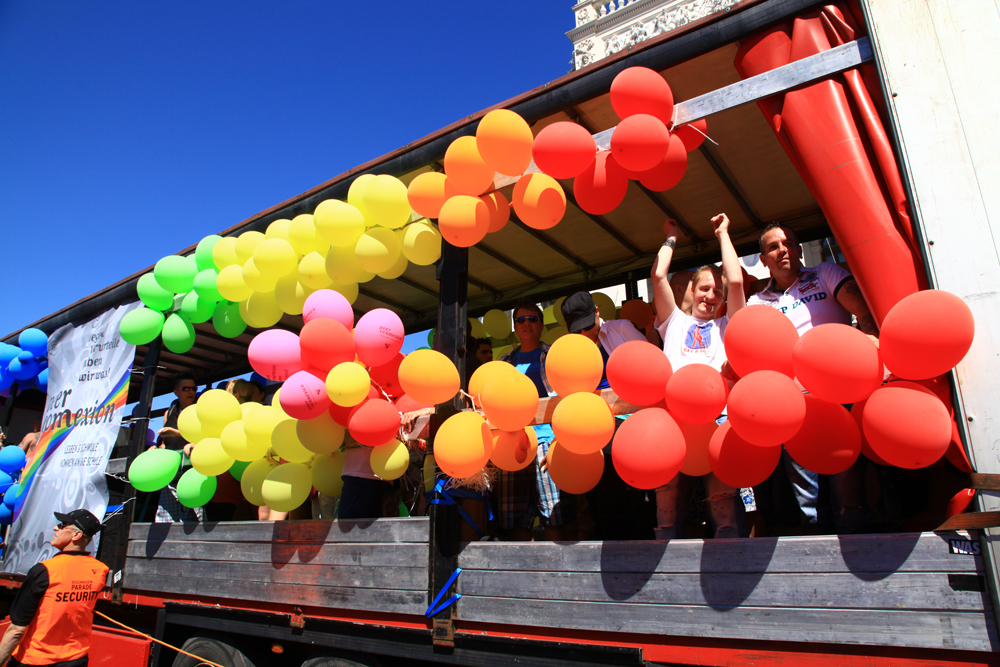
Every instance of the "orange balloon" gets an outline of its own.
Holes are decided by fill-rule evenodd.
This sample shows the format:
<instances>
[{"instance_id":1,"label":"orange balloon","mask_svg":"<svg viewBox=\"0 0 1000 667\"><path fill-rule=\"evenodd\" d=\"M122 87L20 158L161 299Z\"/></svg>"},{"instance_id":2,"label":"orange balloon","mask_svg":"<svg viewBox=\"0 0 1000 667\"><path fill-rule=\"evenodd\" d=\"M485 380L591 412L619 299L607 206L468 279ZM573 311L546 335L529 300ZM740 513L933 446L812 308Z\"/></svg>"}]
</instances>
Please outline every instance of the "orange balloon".
<instances>
[{"instance_id":1,"label":"orange balloon","mask_svg":"<svg viewBox=\"0 0 1000 667\"><path fill-rule=\"evenodd\" d=\"M493 449L490 460L494 465L502 470L512 472L524 469L535 461L538 446L537 437L532 428L527 427L513 431L495 431L493 438Z\"/></svg>"},{"instance_id":2,"label":"orange balloon","mask_svg":"<svg viewBox=\"0 0 1000 667\"><path fill-rule=\"evenodd\" d=\"M565 448L557 441L553 441L546 456L548 472L556 486L562 491L572 494L583 494L593 489L601 479L604 469L604 455L602 450L586 455L577 454Z\"/></svg>"},{"instance_id":3,"label":"orange balloon","mask_svg":"<svg viewBox=\"0 0 1000 667\"><path fill-rule=\"evenodd\" d=\"M709 459L708 449L711 439L718 427L714 420L699 424L690 424L677 420L678 425L684 435L687 448L685 459L679 471L686 475L694 477L699 477L707 474L712 471Z\"/></svg>"},{"instance_id":4,"label":"orange balloon","mask_svg":"<svg viewBox=\"0 0 1000 667\"><path fill-rule=\"evenodd\" d=\"M553 177L540 173L524 175L516 184L512 196L512 205L518 216L529 227L541 230L548 229L556 225L562 218L566 210L566 195L561 185Z\"/></svg>"},{"instance_id":5,"label":"orange balloon","mask_svg":"<svg viewBox=\"0 0 1000 667\"><path fill-rule=\"evenodd\" d=\"M631 321L638 329L643 330L653 323L655 316L651 306L641 299L631 299L624 302L621 307L620 318Z\"/></svg>"},{"instance_id":6,"label":"orange balloon","mask_svg":"<svg viewBox=\"0 0 1000 667\"><path fill-rule=\"evenodd\" d=\"M539 403L538 393L533 381L525 375L518 372L508 373L501 372L485 384L481 394L482 408L491 424L497 428L506 431L513 431L524 428L535 418Z\"/></svg>"},{"instance_id":7,"label":"orange balloon","mask_svg":"<svg viewBox=\"0 0 1000 667\"><path fill-rule=\"evenodd\" d=\"M399 365L397 377L402 390L414 400L430 405L435 405L447 402L457 394L461 385L459 374L453 362L442 353L429 349L414 351L405 356Z\"/></svg>"},{"instance_id":8,"label":"orange balloon","mask_svg":"<svg viewBox=\"0 0 1000 667\"><path fill-rule=\"evenodd\" d=\"M444 169L449 179L448 183L460 194L477 196L485 192L492 187L495 175L494 169L486 164L480 154L475 137L467 136L459 138L452 142L446 151L444 158Z\"/></svg>"},{"instance_id":9,"label":"orange balloon","mask_svg":"<svg viewBox=\"0 0 1000 667\"><path fill-rule=\"evenodd\" d=\"M559 338L551 347L546 358L545 368L547 379L554 390L561 396L566 397L577 392L593 392L601 381L604 371L604 362L598 347L591 340L580 334L568 334Z\"/></svg>"},{"instance_id":10,"label":"orange balloon","mask_svg":"<svg viewBox=\"0 0 1000 667\"><path fill-rule=\"evenodd\" d=\"M425 172L415 177L408 186L407 195L410 207L419 214L428 218L438 218L442 206L448 198L458 193L449 184L446 175L438 172Z\"/></svg>"},{"instance_id":11,"label":"orange balloon","mask_svg":"<svg viewBox=\"0 0 1000 667\"><path fill-rule=\"evenodd\" d=\"M600 450L611 441L615 431L615 419L608 405L598 394L580 392L566 396L560 400L552 414L552 426L556 439L567 449L578 454L589 454Z\"/></svg>"},{"instance_id":12,"label":"orange balloon","mask_svg":"<svg viewBox=\"0 0 1000 667\"><path fill-rule=\"evenodd\" d=\"M477 401L481 400L481 395L486 384L496 376L502 373L517 372L515 367L509 363L495 360L486 363L476 369L473 373L469 381L469 392Z\"/></svg>"},{"instance_id":13,"label":"orange balloon","mask_svg":"<svg viewBox=\"0 0 1000 667\"><path fill-rule=\"evenodd\" d=\"M488 229L488 233L496 232L503 228L509 220L510 214L510 206L505 196L501 192L497 191L480 197L488 207L490 214L490 224Z\"/></svg>"},{"instance_id":14,"label":"orange balloon","mask_svg":"<svg viewBox=\"0 0 1000 667\"><path fill-rule=\"evenodd\" d=\"M504 109L490 111L481 121L476 132L477 147L484 162L497 172L512 176L521 175L528 167L532 159L532 146L534 138L527 122L515 112Z\"/></svg>"},{"instance_id":15,"label":"orange balloon","mask_svg":"<svg viewBox=\"0 0 1000 667\"><path fill-rule=\"evenodd\" d=\"M461 412L450 417L441 425L433 442L433 453L437 464L444 473L454 478L461 479L474 475L488 462L493 446L490 430L483 418L475 412Z\"/></svg>"},{"instance_id":16,"label":"orange balloon","mask_svg":"<svg viewBox=\"0 0 1000 667\"><path fill-rule=\"evenodd\" d=\"M488 206L482 199L467 195L456 195L447 200L441 208L439 220L439 229L445 240L457 247L469 247L479 242L485 237L490 225L490 214Z\"/></svg>"}]
</instances>

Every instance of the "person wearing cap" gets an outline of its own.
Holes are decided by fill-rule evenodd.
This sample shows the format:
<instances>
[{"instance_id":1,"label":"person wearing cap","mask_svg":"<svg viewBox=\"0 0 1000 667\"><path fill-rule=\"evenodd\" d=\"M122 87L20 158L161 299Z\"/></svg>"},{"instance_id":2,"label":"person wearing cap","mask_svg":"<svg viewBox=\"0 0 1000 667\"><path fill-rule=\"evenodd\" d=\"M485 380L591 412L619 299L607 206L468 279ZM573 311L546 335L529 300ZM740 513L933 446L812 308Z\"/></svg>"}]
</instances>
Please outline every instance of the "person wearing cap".
<instances>
[{"instance_id":1,"label":"person wearing cap","mask_svg":"<svg viewBox=\"0 0 1000 667\"><path fill-rule=\"evenodd\" d=\"M87 509L77 509L67 513L54 513L58 523L50 544L61 550L55 556L31 567L10 609L10 625L0 641L0 664L15 665L57 665L61 667L82 667L87 665L91 640L93 612L98 596L105 586L109 568L86 551L92 537L103 528L100 521Z\"/></svg>"},{"instance_id":2,"label":"person wearing cap","mask_svg":"<svg viewBox=\"0 0 1000 667\"><path fill-rule=\"evenodd\" d=\"M606 374L606 367L610 354L621 344L631 341L646 341L646 337L631 321L624 319L605 321L599 317L597 307L590 293L586 291L579 291L566 298L561 305L561 310L569 332L583 335L595 343L598 347L602 355L605 371L598 389L609 388Z\"/></svg>"}]
</instances>

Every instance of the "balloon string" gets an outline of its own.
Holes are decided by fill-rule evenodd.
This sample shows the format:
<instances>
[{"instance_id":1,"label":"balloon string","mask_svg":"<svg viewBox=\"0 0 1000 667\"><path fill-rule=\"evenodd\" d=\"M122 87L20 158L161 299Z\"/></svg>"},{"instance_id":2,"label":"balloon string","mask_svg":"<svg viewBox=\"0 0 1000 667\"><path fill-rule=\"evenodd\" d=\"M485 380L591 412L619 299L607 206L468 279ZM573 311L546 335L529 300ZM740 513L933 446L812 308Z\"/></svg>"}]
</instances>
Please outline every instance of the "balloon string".
<instances>
[{"instance_id":1,"label":"balloon string","mask_svg":"<svg viewBox=\"0 0 1000 667\"><path fill-rule=\"evenodd\" d=\"M122 623L100 612L95 609L93 613L135 634L139 635L182 654L200 661L199 664L206 664L215 667L223 667L222 665L185 651L172 645L141 632Z\"/></svg>"},{"instance_id":2,"label":"balloon string","mask_svg":"<svg viewBox=\"0 0 1000 667\"><path fill-rule=\"evenodd\" d=\"M708 135L692 124L689 124L688 127L696 131L701 134L709 141L714 145L718 146L719 144L712 139Z\"/></svg>"}]
</instances>

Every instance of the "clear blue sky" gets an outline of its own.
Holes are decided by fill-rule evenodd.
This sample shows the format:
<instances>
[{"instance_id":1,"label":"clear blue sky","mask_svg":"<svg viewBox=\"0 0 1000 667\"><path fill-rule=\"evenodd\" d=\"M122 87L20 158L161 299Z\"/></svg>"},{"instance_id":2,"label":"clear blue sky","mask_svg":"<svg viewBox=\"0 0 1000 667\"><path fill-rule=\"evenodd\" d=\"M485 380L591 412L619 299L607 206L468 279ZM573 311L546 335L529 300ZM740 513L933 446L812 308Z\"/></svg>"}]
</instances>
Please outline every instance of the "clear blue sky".
<instances>
[{"instance_id":1,"label":"clear blue sky","mask_svg":"<svg viewBox=\"0 0 1000 667\"><path fill-rule=\"evenodd\" d=\"M0 191L4 296L0 303L0 336L4 336L150 265L159 259L335 176L475 112L564 75L570 69L571 45L564 33L573 27L572 0L493 4L437 0L432 2L247 1L180 2L5 0L0 3Z\"/></svg>"}]
</instances>

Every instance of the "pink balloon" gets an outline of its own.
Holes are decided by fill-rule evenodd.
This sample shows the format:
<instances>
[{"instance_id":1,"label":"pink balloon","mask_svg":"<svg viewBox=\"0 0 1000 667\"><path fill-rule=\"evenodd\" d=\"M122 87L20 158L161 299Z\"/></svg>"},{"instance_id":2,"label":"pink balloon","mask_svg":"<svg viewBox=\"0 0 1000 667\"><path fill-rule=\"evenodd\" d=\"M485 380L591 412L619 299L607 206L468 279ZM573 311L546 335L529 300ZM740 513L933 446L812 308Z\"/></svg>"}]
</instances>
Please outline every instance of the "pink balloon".
<instances>
[{"instance_id":1,"label":"pink balloon","mask_svg":"<svg viewBox=\"0 0 1000 667\"><path fill-rule=\"evenodd\" d=\"M396 314L388 309L380 308L369 311L358 320L354 332L357 356L367 366L378 367L391 361L401 349L404 338L404 327L402 322Z\"/></svg>"},{"instance_id":2,"label":"pink balloon","mask_svg":"<svg viewBox=\"0 0 1000 667\"><path fill-rule=\"evenodd\" d=\"M299 339L296 334L282 329L271 329L262 332L253 338L248 348L248 358L253 369L261 375L270 380L283 381L305 368L307 364L301 359L300 352Z\"/></svg>"},{"instance_id":3,"label":"pink balloon","mask_svg":"<svg viewBox=\"0 0 1000 667\"><path fill-rule=\"evenodd\" d=\"M291 417L302 420L312 419L330 408L331 402L327 393L324 380L306 371L299 371L287 379L281 389L279 399L282 410Z\"/></svg>"},{"instance_id":4,"label":"pink balloon","mask_svg":"<svg viewBox=\"0 0 1000 667\"><path fill-rule=\"evenodd\" d=\"M340 322L349 331L354 328L354 312L350 303L341 293L328 289L321 289L314 292L307 297L303 306L303 319L305 324L316 318L328 318Z\"/></svg>"}]
</instances>

